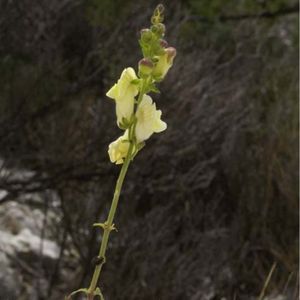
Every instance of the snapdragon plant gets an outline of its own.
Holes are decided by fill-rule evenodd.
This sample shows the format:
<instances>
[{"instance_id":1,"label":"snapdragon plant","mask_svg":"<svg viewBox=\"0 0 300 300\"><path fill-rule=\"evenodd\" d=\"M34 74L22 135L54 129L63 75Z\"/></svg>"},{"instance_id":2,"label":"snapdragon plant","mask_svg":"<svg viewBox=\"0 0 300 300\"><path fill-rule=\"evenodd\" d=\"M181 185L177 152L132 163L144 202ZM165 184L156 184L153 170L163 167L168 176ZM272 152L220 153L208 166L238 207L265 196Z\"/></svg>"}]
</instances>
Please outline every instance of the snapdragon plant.
<instances>
[{"instance_id":1,"label":"snapdragon plant","mask_svg":"<svg viewBox=\"0 0 300 300\"><path fill-rule=\"evenodd\" d=\"M165 27L163 23L163 18L164 7L160 4L156 8L151 19L152 24L150 28L142 29L139 42L142 51L143 57L138 64L138 74L130 67L124 69L119 80L111 88L106 95L113 100L116 106L116 114L118 127L123 130L123 134L109 145L108 150L109 157L111 162L122 166L117 180L113 197L107 220L102 223L95 223L94 226L99 227L103 230L103 234L98 255L96 258L95 269L88 288L82 288L75 291L70 294L66 299L72 299L72 296L78 293L84 293L88 300L92 300L96 296L104 300L103 294L98 286L99 279L102 268L106 261L106 252L109 239L111 232L115 230L114 219L122 187L129 165L137 154L145 145L145 141L149 139L153 133L158 133L163 131L167 128L167 124L161 120L161 116L162 112L156 108L156 105L149 94L150 92L159 93L157 84L163 80L171 66L176 55L176 49L168 46L167 42L163 38L165 34Z\"/></svg>"}]
</instances>

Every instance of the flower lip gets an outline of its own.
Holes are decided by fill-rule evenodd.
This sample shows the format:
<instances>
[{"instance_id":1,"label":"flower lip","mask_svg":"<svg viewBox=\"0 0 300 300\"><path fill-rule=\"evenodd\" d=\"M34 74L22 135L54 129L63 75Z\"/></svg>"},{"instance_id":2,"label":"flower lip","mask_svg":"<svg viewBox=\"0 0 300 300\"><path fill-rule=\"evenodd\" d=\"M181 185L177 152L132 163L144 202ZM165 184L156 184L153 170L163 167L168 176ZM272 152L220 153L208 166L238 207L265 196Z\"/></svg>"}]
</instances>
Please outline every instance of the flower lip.
<instances>
[{"instance_id":1,"label":"flower lip","mask_svg":"<svg viewBox=\"0 0 300 300\"><path fill-rule=\"evenodd\" d=\"M165 49L166 52L169 58L175 58L175 57L177 53L176 49L173 47L169 47Z\"/></svg>"},{"instance_id":2,"label":"flower lip","mask_svg":"<svg viewBox=\"0 0 300 300\"><path fill-rule=\"evenodd\" d=\"M144 58L139 61L139 65L146 66L146 67L153 68L154 66L152 62L150 62L152 61L146 58Z\"/></svg>"},{"instance_id":3,"label":"flower lip","mask_svg":"<svg viewBox=\"0 0 300 300\"><path fill-rule=\"evenodd\" d=\"M156 106L151 97L147 95L144 95L142 101L139 106L136 113L137 121L135 134L138 142L141 142L148 139L153 133L157 133L163 131L167 128L167 124L161 120L161 111L156 109Z\"/></svg>"},{"instance_id":4,"label":"flower lip","mask_svg":"<svg viewBox=\"0 0 300 300\"><path fill-rule=\"evenodd\" d=\"M162 39L160 39L160 46L164 48L167 48L168 46L168 42L166 40Z\"/></svg>"}]
</instances>

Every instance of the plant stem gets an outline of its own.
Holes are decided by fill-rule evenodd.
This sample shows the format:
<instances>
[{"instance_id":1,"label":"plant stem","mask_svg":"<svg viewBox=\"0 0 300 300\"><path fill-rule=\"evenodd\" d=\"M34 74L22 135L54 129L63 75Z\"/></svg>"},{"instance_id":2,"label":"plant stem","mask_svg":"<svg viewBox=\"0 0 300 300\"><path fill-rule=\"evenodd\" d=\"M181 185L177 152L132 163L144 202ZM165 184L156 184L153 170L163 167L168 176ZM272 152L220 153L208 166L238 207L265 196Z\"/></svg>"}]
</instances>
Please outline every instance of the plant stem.
<instances>
[{"instance_id":1,"label":"plant stem","mask_svg":"<svg viewBox=\"0 0 300 300\"><path fill-rule=\"evenodd\" d=\"M113 198L108 217L107 221L105 223L104 232L99 252L98 257L103 260L100 264L96 265L90 286L88 290L91 294L95 291L102 267L105 262L105 255L110 234L112 230L113 226L113 221L117 207L120 194L125 176L129 166L133 149L133 144L131 141L126 158L123 164L117 181Z\"/></svg>"}]
</instances>

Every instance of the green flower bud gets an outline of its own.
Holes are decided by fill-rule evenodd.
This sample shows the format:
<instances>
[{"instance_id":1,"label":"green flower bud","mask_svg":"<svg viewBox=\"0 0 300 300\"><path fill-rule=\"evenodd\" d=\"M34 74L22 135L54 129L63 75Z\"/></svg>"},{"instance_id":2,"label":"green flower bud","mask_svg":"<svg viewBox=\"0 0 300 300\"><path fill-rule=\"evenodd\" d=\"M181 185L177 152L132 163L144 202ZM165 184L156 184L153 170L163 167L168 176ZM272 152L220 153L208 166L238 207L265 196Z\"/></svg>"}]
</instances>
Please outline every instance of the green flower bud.
<instances>
[{"instance_id":1,"label":"green flower bud","mask_svg":"<svg viewBox=\"0 0 300 300\"><path fill-rule=\"evenodd\" d=\"M152 17L151 18L151 22L152 24L156 24L162 22L163 22L164 17L163 14L164 10L164 6L161 4L159 4L155 9Z\"/></svg>"},{"instance_id":2,"label":"green flower bud","mask_svg":"<svg viewBox=\"0 0 300 300\"><path fill-rule=\"evenodd\" d=\"M162 4L158 4L155 10L161 14L164 12L164 6Z\"/></svg>"},{"instance_id":3,"label":"green flower bud","mask_svg":"<svg viewBox=\"0 0 300 300\"><path fill-rule=\"evenodd\" d=\"M153 34L150 29L146 28L147 29L142 29L141 32L141 40L143 43L147 43L151 42L153 35Z\"/></svg>"},{"instance_id":4,"label":"green flower bud","mask_svg":"<svg viewBox=\"0 0 300 300\"><path fill-rule=\"evenodd\" d=\"M139 76L142 77L147 76L151 74L154 67L154 64L149 59L145 58L139 61Z\"/></svg>"},{"instance_id":5,"label":"green flower bud","mask_svg":"<svg viewBox=\"0 0 300 300\"><path fill-rule=\"evenodd\" d=\"M165 32L165 25L162 23L158 23L156 24L151 26L151 31L156 35L160 37L164 36Z\"/></svg>"}]
</instances>

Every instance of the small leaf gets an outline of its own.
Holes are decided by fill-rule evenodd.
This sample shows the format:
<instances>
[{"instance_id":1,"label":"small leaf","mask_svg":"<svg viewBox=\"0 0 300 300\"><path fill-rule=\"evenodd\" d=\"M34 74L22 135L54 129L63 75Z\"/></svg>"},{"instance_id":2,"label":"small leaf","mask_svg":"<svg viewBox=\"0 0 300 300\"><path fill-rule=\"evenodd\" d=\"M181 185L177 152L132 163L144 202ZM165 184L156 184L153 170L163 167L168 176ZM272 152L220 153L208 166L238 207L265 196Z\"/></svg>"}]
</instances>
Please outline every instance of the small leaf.
<instances>
[{"instance_id":1,"label":"small leaf","mask_svg":"<svg viewBox=\"0 0 300 300\"><path fill-rule=\"evenodd\" d=\"M137 85L141 82L140 81L139 79L135 79L131 81L131 84Z\"/></svg>"},{"instance_id":2,"label":"small leaf","mask_svg":"<svg viewBox=\"0 0 300 300\"><path fill-rule=\"evenodd\" d=\"M123 117L121 122L119 123L118 124L119 128L123 130L126 130L131 124L131 120L129 120Z\"/></svg>"},{"instance_id":3,"label":"small leaf","mask_svg":"<svg viewBox=\"0 0 300 300\"><path fill-rule=\"evenodd\" d=\"M151 91L155 93L160 93L159 89L153 84L150 86L150 91Z\"/></svg>"},{"instance_id":4,"label":"small leaf","mask_svg":"<svg viewBox=\"0 0 300 300\"><path fill-rule=\"evenodd\" d=\"M124 126L125 125L121 123L118 123L118 127L123 130L126 130L128 128Z\"/></svg>"},{"instance_id":5,"label":"small leaf","mask_svg":"<svg viewBox=\"0 0 300 300\"><path fill-rule=\"evenodd\" d=\"M105 229L105 223L95 223L94 222L93 227L102 227L100 228Z\"/></svg>"},{"instance_id":6,"label":"small leaf","mask_svg":"<svg viewBox=\"0 0 300 300\"><path fill-rule=\"evenodd\" d=\"M138 151L142 149L145 145L145 142L142 142L137 145L137 149Z\"/></svg>"},{"instance_id":7,"label":"small leaf","mask_svg":"<svg viewBox=\"0 0 300 300\"><path fill-rule=\"evenodd\" d=\"M154 76L153 75L153 79L157 82L161 82L163 79L162 74L158 74Z\"/></svg>"},{"instance_id":8,"label":"small leaf","mask_svg":"<svg viewBox=\"0 0 300 300\"><path fill-rule=\"evenodd\" d=\"M64 298L67 300L73 299L71 297L79 293L86 293L84 294L88 295L88 289L86 288L82 288L80 289L79 289L73 292L66 297Z\"/></svg>"},{"instance_id":9,"label":"small leaf","mask_svg":"<svg viewBox=\"0 0 300 300\"><path fill-rule=\"evenodd\" d=\"M126 127L127 125L127 127L131 125L131 120L129 120L124 117L122 118L122 122Z\"/></svg>"},{"instance_id":10,"label":"small leaf","mask_svg":"<svg viewBox=\"0 0 300 300\"><path fill-rule=\"evenodd\" d=\"M154 83L152 83L148 85L146 89L146 93L150 92L159 93L161 92L159 90Z\"/></svg>"},{"instance_id":11,"label":"small leaf","mask_svg":"<svg viewBox=\"0 0 300 300\"><path fill-rule=\"evenodd\" d=\"M101 297L100 298L100 300L104 300L104 297L99 287L98 286L94 292L94 295L97 296Z\"/></svg>"}]
</instances>

